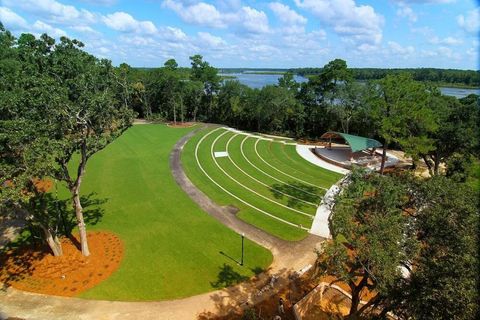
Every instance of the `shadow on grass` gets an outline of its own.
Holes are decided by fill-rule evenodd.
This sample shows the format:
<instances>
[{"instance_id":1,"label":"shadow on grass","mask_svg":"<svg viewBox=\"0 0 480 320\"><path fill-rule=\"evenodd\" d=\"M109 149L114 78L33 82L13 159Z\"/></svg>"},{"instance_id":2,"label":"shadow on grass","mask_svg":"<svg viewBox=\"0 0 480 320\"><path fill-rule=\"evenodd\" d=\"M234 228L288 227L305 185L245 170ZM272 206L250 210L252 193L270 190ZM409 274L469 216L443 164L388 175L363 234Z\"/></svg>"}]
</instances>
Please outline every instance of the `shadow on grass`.
<instances>
[{"instance_id":1,"label":"shadow on grass","mask_svg":"<svg viewBox=\"0 0 480 320\"><path fill-rule=\"evenodd\" d=\"M262 272L266 272L264 271L266 270L260 267L253 267L255 268L250 268L251 271L257 276L261 274Z\"/></svg>"},{"instance_id":2,"label":"shadow on grass","mask_svg":"<svg viewBox=\"0 0 480 320\"><path fill-rule=\"evenodd\" d=\"M301 200L317 204L321 201L324 191L315 187L307 185L297 182L291 182L287 184L280 184L278 183L271 186L272 188L271 190L274 197L280 199L287 198L287 206L294 208L301 208L307 205L303 202L299 200ZM285 194L292 196L288 198Z\"/></svg>"},{"instance_id":3,"label":"shadow on grass","mask_svg":"<svg viewBox=\"0 0 480 320\"><path fill-rule=\"evenodd\" d=\"M222 251L219 252L219 253L229 259L236 263L236 264L240 264L240 261L239 261L232 257Z\"/></svg>"},{"instance_id":4,"label":"shadow on grass","mask_svg":"<svg viewBox=\"0 0 480 320\"><path fill-rule=\"evenodd\" d=\"M104 208L101 206L109 200L106 198L97 198L95 193L91 193L80 197L81 205L82 203L84 220L88 227L98 224L101 220L104 214ZM59 223L63 226L62 234L71 238L71 234L77 225L75 213L70 199L66 200L54 200L50 203L49 207L58 213L60 219Z\"/></svg>"},{"instance_id":5,"label":"shadow on grass","mask_svg":"<svg viewBox=\"0 0 480 320\"><path fill-rule=\"evenodd\" d=\"M242 275L234 270L231 266L224 263L222 267L220 267L220 271L217 276L217 281L213 282L210 283L212 287L218 289L235 285L241 282L249 279L249 277L245 276Z\"/></svg>"}]
</instances>

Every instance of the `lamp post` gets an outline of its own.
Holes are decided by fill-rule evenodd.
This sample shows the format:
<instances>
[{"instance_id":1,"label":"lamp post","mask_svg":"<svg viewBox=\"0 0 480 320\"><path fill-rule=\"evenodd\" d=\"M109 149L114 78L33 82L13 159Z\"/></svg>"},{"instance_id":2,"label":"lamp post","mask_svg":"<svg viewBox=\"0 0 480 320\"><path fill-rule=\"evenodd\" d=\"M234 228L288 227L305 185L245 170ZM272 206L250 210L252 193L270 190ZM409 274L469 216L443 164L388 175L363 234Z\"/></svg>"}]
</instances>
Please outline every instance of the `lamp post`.
<instances>
[{"instance_id":1,"label":"lamp post","mask_svg":"<svg viewBox=\"0 0 480 320\"><path fill-rule=\"evenodd\" d=\"M240 265L243 266L244 258L244 238L245 234L243 232L241 235L241 245L242 249L241 256L241 261Z\"/></svg>"}]
</instances>

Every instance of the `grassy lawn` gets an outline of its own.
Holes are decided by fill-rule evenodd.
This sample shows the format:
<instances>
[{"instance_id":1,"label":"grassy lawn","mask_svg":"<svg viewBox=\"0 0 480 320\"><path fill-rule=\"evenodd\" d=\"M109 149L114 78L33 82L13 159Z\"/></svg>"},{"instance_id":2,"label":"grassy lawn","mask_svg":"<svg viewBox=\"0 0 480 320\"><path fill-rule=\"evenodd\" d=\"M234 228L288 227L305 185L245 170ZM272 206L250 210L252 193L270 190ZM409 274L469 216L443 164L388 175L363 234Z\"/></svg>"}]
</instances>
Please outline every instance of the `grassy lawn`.
<instances>
[{"instance_id":1,"label":"grassy lawn","mask_svg":"<svg viewBox=\"0 0 480 320\"><path fill-rule=\"evenodd\" d=\"M204 192L216 202L222 205L233 205L239 209L238 217L280 238L291 241L303 239L306 235L306 231L298 228L299 225L309 228L316 211L316 207L325 191L321 187L327 188L339 179L341 175L319 168L315 168L297 154L293 146L285 146L279 142L259 141L257 148L260 158L255 149L256 138L251 138L221 129L216 130L208 129L200 132L187 143L182 154L182 162L189 178ZM213 157L212 152L228 151L228 157ZM202 168L198 164L194 153L198 145L198 159ZM298 177L312 185L294 179ZM273 167L264 162L261 158L266 159ZM207 175L214 181L210 180Z\"/></svg>"},{"instance_id":2,"label":"grassy lawn","mask_svg":"<svg viewBox=\"0 0 480 320\"><path fill-rule=\"evenodd\" d=\"M245 263L242 268L231 259L239 259L241 252L241 237L218 222L200 209L181 189L174 180L169 168L169 155L174 144L193 128L172 128L162 125L138 125L131 128L115 141L90 159L82 188L82 195L94 194L94 198L107 200L100 206L104 213L99 223L89 226L88 230L109 230L119 235L124 242L125 254L120 267L112 276L97 286L80 295L84 298L115 300L156 300L180 298L202 293L232 284L238 280L243 280L269 265L272 260L271 252L247 240L245 244Z\"/></svg>"}]
</instances>

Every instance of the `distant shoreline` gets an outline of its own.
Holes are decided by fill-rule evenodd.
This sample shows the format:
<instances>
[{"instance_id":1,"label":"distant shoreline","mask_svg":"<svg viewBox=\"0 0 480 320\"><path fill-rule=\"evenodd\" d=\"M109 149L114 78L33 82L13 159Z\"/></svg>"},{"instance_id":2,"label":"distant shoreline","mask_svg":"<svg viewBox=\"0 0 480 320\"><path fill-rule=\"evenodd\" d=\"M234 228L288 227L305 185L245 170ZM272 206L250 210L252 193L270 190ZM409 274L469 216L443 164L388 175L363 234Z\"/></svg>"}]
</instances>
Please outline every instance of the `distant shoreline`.
<instances>
[{"instance_id":1,"label":"distant shoreline","mask_svg":"<svg viewBox=\"0 0 480 320\"><path fill-rule=\"evenodd\" d=\"M474 70L446 69L430 68L350 68L353 76L356 80L361 81L380 79L389 74L395 74L405 72L411 73L414 79L426 83L430 83L435 86L465 89L480 89L480 70ZM224 75L240 74L247 75L282 75L289 72L297 76L308 78L322 72L322 68L293 68L289 69L275 68L218 68L219 72Z\"/></svg>"},{"instance_id":2,"label":"distant shoreline","mask_svg":"<svg viewBox=\"0 0 480 320\"><path fill-rule=\"evenodd\" d=\"M280 76L285 74L288 72L272 71L244 71L246 72L226 73L220 73L221 78L224 80L228 80L239 79L235 74L258 75L278 75ZM431 84L437 87L449 88L464 89L480 90L480 86L472 86L464 84L454 83L442 82L420 81ZM294 75L305 78L309 78L316 75L305 75L305 76L298 74L294 74ZM367 82L368 80L357 79L358 82Z\"/></svg>"},{"instance_id":3,"label":"distant shoreline","mask_svg":"<svg viewBox=\"0 0 480 320\"><path fill-rule=\"evenodd\" d=\"M289 72L285 71L245 71L247 72L243 72L243 74L248 74L265 75L283 75Z\"/></svg>"}]
</instances>

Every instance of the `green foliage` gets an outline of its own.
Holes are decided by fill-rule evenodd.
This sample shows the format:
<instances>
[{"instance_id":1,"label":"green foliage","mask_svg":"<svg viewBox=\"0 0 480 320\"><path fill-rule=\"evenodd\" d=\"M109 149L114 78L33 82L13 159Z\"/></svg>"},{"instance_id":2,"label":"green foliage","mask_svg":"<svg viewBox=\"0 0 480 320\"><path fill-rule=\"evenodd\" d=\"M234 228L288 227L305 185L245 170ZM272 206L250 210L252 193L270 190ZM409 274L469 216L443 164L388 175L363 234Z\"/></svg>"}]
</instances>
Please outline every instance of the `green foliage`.
<instances>
[{"instance_id":1,"label":"green foliage","mask_svg":"<svg viewBox=\"0 0 480 320\"><path fill-rule=\"evenodd\" d=\"M335 103L329 105L329 111L337 116L341 126L342 132L349 133L350 125L352 122L361 121L363 115L362 111L366 101L368 87L359 84L355 82L347 82L339 88L337 93L332 93L332 100L335 99Z\"/></svg>"},{"instance_id":2,"label":"green foliage","mask_svg":"<svg viewBox=\"0 0 480 320\"><path fill-rule=\"evenodd\" d=\"M359 316L365 309L358 306L361 292L366 288L376 291L376 296L369 301L373 304L377 304L387 297L392 289L402 278L400 266L407 265L414 255L416 246L415 241L408 237L411 233L405 211L409 204L409 189L397 179L392 177L373 174L366 176L363 171L354 171L351 177L351 182L338 197L330 219L330 225L333 241L329 242L319 254L318 266L321 271L327 274L336 276L338 280L343 281L349 285L352 295L351 316Z\"/></svg>"},{"instance_id":3,"label":"green foliage","mask_svg":"<svg viewBox=\"0 0 480 320\"><path fill-rule=\"evenodd\" d=\"M447 165L446 176L457 182L466 182L468 177L469 171L473 164L471 157L465 157L464 155L456 153L451 156L448 160L446 164Z\"/></svg>"},{"instance_id":4,"label":"green foliage","mask_svg":"<svg viewBox=\"0 0 480 320\"><path fill-rule=\"evenodd\" d=\"M391 311L404 319L473 319L478 313L479 250L479 216L477 194L465 184L455 182L445 177L437 177L421 180L407 176L381 176L377 174L366 175L361 172L353 172L350 184L337 199L331 219L331 228L333 239L319 256L318 266L324 271L349 284L353 298L352 307L357 300L355 296L365 287L375 290L376 295L369 302L382 316ZM349 316L356 317L367 309L353 306ZM406 268L407 274L402 274L400 267Z\"/></svg>"},{"instance_id":5,"label":"green foliage","mask_svg":"<svg viewBox=\"0 0 480 320\"><path fill-rule=\"evenodd\" d=\"M458 164L458 162L450 158L456 154L467 161L470 156L476 153L479 147L480 138L479 118L480 120L480 109L475 101L463 100L463 103L452 97L441 96L438 92L431 96L432 101L430 108L435 113L438 130L427 132L427 136L434 141L434 147L432 151L421 154L432 174L438 175L441 162L453 165ZM447 169L451 174L453 168Z\"/></svg>"},{"instance_id":6,"label":"green foliage","mask_svg":"<svg viewBox=\"0 0 480 320\"><path fill-rule=\"evenodd\" d=\"M30 34L22 34L19 39L15 39L6 31L1 31L0 36L1 46L5 49L0 57L0 66L8 67L8 72L0 74L0 122L0 137L2 141L1 160L2 180L15 181L13 190L21 194L26 190L31 194L30 181L36 178L52 177L66 182L72 193L72 198L77 199L75 205L79 210L76 216L81 220L81 207L79 203L78 193L87 160L121 134L130 125L134 115L128 105L129 92L123 81L119 81L110 62L106 60L100 60L82 50L83 43L63 37L56 44L54 39L44 34L38 39ZM81 153L81 161L74 176L67 169L67 164L75 153ZM128 65L121 65L119 74L122 78L128 71Z\"/></svg>"},{"instance_id":7,"label":"green foliage","mask_svg":"<svg viewBox=\"0 0 480 320\"><path fill-rule=\"evenodd\" d=\"M479 308L478 302L480 297L478 290L480 264L479 259L479 229L478 195L465 185L456 183L444 177L437 177L427 181L421 185L418 205L420 209L416 216L422 249L414 264L415 268L408 287L408 303L403 305L413 317L419 319L473 319L478 316Z\"/></svg>"},{"instance_id":8,"label":"green foliage","mask_svg":"<svg viewBox=\"0 0 480 320\"><path fill-rule=\"evenodd\" d=\"M384 144L387 146L392 143L396 143L400 145L407 155L411 156L415 159L419 159L421 155L429 152L435 149L434 141L429 134L438 130L437 115L430 107L430 97L428 89L424 84L414 81L410 74L400 74L398 75L390 75L378 82L374 99L372 101L372 108L371 113L377 128L379 135L383 138Z\"/></svg>"},{"instance_id":9,"label":"green foliage","mask_svg":"<svg viewBox=\"0 0 480 320\"><path fill-rule=\"evenodd\" d=\"M164 64L164 67L169 70L170 70L174 71L173 70L177 69L178 65L175 59L171 59L167 60Z\"/></svg>"}]
</instances>

